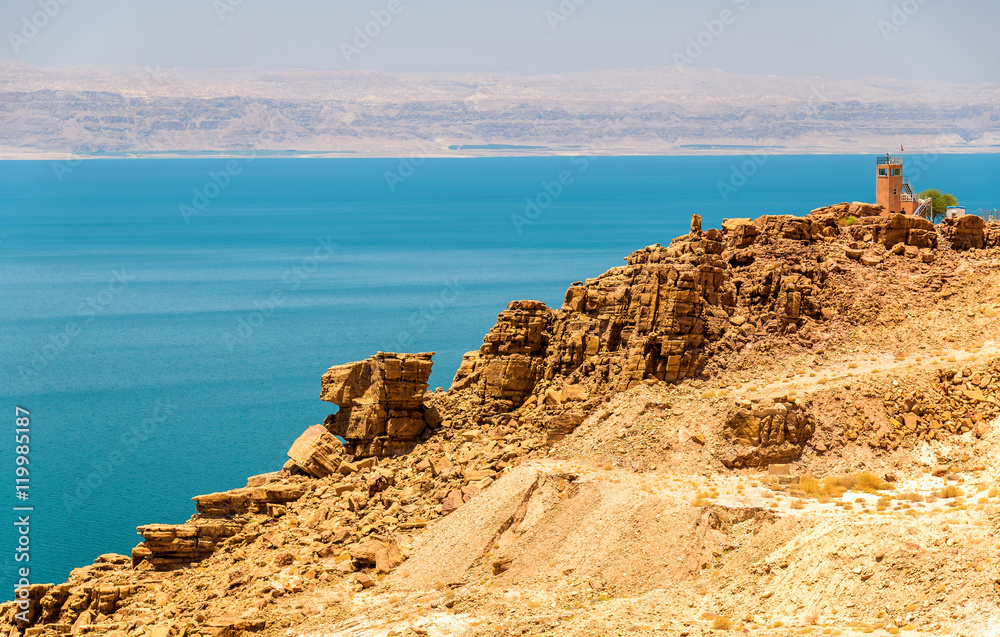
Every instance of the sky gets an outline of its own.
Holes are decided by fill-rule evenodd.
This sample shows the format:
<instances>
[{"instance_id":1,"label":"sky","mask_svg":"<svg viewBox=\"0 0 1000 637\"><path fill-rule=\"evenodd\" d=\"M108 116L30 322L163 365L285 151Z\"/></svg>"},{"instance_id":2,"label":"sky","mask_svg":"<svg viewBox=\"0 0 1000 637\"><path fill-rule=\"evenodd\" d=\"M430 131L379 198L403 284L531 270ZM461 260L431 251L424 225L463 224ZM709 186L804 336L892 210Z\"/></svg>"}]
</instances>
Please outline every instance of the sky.
<instances>
[{"instance_id":1,"label":"sky","mask_svg":"<svg viewBox=\"0 0 1000 637\"><path fill-rule=\"evenodd\" d=\"M561 74L581 71L685 65L742 74L854 79L867 76L973 83L1000 83L1000 40L995 33L1000 17L1000 4L994 0L605 0L101 0L0 0L0 58L46 66L117 64L165 66L297 68L327 70L372 70L388 72L488 72L522 74Z\"/></svg>"}]
</instances>

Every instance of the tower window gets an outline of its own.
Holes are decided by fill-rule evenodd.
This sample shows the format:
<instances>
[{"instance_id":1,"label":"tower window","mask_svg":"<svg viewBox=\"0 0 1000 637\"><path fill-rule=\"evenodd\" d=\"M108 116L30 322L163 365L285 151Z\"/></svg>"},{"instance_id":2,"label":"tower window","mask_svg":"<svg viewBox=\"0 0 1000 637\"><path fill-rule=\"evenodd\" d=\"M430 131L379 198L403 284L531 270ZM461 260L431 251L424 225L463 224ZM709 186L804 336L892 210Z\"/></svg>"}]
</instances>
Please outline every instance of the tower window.
<instances>
[{"instance_id":1,"label":"tower window","mask_svg":"<svg viewBox=\"0 0 1000 637\"><path fill-rule=\"evenodd\" d=\"M888 169L884 168L879 168L878 173L879 177L887 177L888 175Z\"/></svg>"},{"instance_id":2,"label":"tower window","mask_svg":"<svg viewBox=\"0 0 1000 637\"><path fill-rule=\"evenodd\" d=\"M893 168L891 174L893 176L901 176L901 168Z\"/></svg>"}]
</instances>

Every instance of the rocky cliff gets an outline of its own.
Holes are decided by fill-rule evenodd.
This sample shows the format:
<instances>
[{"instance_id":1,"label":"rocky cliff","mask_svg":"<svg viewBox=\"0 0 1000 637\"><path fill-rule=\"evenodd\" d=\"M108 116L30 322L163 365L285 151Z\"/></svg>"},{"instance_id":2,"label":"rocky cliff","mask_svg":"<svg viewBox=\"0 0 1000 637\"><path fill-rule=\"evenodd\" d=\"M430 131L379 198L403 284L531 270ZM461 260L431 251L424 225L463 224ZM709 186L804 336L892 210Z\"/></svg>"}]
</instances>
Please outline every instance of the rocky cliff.
<instances>
[{"instance_id":1,"label":"rocky cliff","mask_svg":"<svg viewBox=\"0 0 1000 637\"><path fill-rule=\"evenodd\" d=\"M883 215L877 206L844 203L797 216L726 220L720 229L703 230L696 216L687 235L633 252L620 267L570 286L559 309L534 301L515 301L501 312L479 349L466 354L449 390L427 392L433 354L376 353L371 359L332 367L322 376L320 397L340 409L293 441L282 470L250 478L244 488L194 497L198 513L185 523L139 526L142 541L129 556L107 555L73 573L66 584L31 586L25 600L2 606L0 628L9 635L182 635L293 634L303 625L338 634L444 634L395 606L413 601L430 613L480 618L461 622L457 634L547 633L573 618L541 614L547 603L514 612L510 597L495 596L488 582L559 589L548 594L601 626L589 633L567 627L565 635L619 632L594 606L611 595L652 595L667 577L744 614L775 613L770 602L735 602L716 579L697 579L717 569L767 589L774 551L814 522L795 521L798 511L754 494L771 472L808 471L833 477L865 468L896 481L910 476L921 486L913 467L946 468L936 480L969 472L969 483L996 479L992 458L1000 410L1000 351L996 349L1000 270L996 225L964 221L937 227L918 219ZM675 589L667 595L680 618L670 628L680 634L704 619L687 611L702 603ZM991 600L993 569L962 579ZM843 601L855 625L869 617L866 602ZM652 549L643 560L640 536L679 555ZM680 475L697 494L662 485ZM793 487L805 498L813 483L796 477ZM732 484L732 496L718 493L719 484ZM995 529L997 517L975 518ZM793 481L772 479L775 491Z\"/></svg>"}]
</instances>

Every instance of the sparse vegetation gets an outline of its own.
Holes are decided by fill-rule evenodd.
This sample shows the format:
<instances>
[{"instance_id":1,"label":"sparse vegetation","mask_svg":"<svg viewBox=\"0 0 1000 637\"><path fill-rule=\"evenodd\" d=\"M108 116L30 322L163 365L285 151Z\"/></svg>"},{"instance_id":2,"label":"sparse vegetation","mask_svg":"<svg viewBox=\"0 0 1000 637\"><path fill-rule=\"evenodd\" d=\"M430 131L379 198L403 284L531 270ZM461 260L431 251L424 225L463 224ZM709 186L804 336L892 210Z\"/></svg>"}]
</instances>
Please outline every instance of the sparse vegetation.
<instances>
[{"instance_id":1,"label":"sparse vegetation","mask_svg":"<svg viewBox=\"0 0 1000 637\"><path fill-rule=\"evenodd\" d=\"M944 488L936 492L936 496L943 499L952 499L966 496L965 495L965 491L956 485L946 485Z\"/></svg>"},{"instance_id":2,"label":"sparse vegetation","mask_svg":"<svg viewBox=\"0 0 1000 637\"><path fill-rule=\"evenodd\" d=\"M921 192L917 196L918 199L932 199L933 217L935 222L942 220L946 214L947 208L958 205L958 199L953 195L948 193L944 193L936 189L929 189Z\"/></svg>"}]
</instances>

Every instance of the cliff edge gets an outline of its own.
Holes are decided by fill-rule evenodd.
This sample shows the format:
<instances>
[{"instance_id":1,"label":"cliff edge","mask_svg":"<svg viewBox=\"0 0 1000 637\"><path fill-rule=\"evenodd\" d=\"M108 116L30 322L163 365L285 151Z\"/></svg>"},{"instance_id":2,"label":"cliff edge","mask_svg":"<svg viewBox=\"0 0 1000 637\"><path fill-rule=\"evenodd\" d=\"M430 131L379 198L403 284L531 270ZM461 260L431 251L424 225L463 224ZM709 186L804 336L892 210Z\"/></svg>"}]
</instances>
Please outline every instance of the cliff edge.
<instances>
[{"instance_id":1,"label":"cliff edge","mask_svg":"<svg viewBox=\"0 0 1000 637\"><path fill-rule=\"evenodd\" d=\"M9 635L104 635L131 636L286 635L706 634L732 629L751 634L984 634L1000 623L1000 578L995 555L1000 519L997 453L1000 442L1000 226L968 218L938 226L862 203L843 203L796 216L726 220L720 229L703 230L698 216L683 237L636 251L620 267L570 286L559 309L534 301L512 301L478 348L466 354L448 391L427 391L433 353L378 353L363 361L332 366L321 380L321 398L339 409L293 442L282 470L250 478L242 488L194 497L198 513L185 523L139 526L142 542L127 556L105 554L58 585L32 585L23 599L0 606L0 630Z\"/></svg>"}]
</instances>

